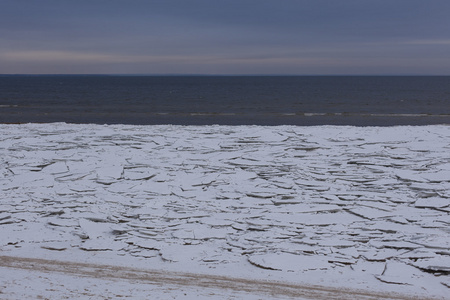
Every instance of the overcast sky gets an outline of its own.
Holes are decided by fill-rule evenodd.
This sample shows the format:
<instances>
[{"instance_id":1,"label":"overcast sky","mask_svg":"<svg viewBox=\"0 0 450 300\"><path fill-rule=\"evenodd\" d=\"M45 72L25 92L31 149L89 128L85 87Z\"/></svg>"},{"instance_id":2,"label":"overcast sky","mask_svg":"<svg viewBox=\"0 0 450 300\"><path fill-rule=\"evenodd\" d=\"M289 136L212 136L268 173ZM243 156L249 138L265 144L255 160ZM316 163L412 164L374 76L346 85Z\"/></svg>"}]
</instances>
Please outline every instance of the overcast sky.
<instances>
[{"instance_id":1,"label":"overcast sky","mask_svg":"<svg viewBox=\"0 0 450 300\"><path fill-rule=\"evenodd\" d=\"M0 73L5 74L212 74L281 74L322 75L337 74L450 75L450 0L163 0L159 1L143 0L0 0Z\"/></svg>"}]
</instances>

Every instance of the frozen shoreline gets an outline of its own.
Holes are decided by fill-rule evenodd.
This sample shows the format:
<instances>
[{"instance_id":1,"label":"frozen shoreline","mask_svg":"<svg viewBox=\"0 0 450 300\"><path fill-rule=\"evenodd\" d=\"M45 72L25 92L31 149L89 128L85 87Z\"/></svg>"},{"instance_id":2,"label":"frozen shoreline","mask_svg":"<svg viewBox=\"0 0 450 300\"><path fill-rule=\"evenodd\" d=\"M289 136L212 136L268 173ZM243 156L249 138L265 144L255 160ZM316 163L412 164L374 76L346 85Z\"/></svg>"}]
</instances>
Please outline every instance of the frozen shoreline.
<instances>
[{"instance_id":1,"label":"frozen shoreline","mask_svg":"<svg viewBox=\"0 0 450 300\"><path fill-rule=\"evenodd\" d=\"M182 290L197 289L202 292L194 297L206 295L208 299L217 297L221 299L232 297L236 297L248 299L254 297L258 299L265 298L321 299L412 299L411 295L384 292L369 290L360 290L338 287L331 287L315 285L295 284L274 280L257 280L240 277L227 277L229 276L167 271L138 268L122 267L115 265L101 265L90 263L69 262L53 260L0 256L1 268L9 268L11 274L11 269L28 272L28 280L38 281L42 279L32 277L34 273L39 275L48 274L55 277L51 281L62 283L61 276L69 276L78 281L82 276L90 281L105 281L111 283L117 281L127 283L135 288L140 285L149 285L154 287L149 289L143 289L148 293L145 298L156 298L153 290L158 288L173 296L177 297L170 289ZM70 291L73 297L82 295L82 291ZM102 297L112 297L108 295L102 294ZM27 285L20 281L22 286ZM129 285L128 290L132 290ZM69 296L65 294L60 296ZM96 296L100 297L100 293Z\"/></svg>"},{"instance_id":2,"label":"frozen shoreline","mask_svg":"<svg viewBox=\"0 0 450 300\"><path fill-rule=\"evenodd\" d=\"M450 243L448 227L450 223L450 125L384 127L319 126L309 127L283 126L185 126L79 125L56 123L45 124L1 125L0 152L1 169L0 178L0 235L2 255L137 267L142 265L169 271L188 271L263 280L277 280L300 284L312 284L443 298L449 293Z\"/></svg>"}]
</instances>

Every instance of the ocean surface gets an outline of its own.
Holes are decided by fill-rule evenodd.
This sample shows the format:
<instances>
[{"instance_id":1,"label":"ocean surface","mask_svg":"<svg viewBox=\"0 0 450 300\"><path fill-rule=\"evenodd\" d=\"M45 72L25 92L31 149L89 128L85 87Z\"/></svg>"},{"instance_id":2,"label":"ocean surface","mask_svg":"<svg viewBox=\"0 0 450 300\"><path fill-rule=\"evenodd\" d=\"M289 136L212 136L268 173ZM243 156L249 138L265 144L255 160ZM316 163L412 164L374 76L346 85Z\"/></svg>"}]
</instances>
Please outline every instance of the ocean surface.
<instances>
[{"instance_id":1,"label":"ocean surface","mask_svg":"<svg viewBox=\"0 0 450 300\"><path fill-rule=\"evenodd\" d=\"M2 75L0 79L0 123L41 123L56 122L110 124L158 124L203 125L213 124L230 125L345 125L372 126L450 124L450 76L174 76L134 76L78 75L74 76L56 75L27 76L23 75Z\"/></svg>"}]
</instances>

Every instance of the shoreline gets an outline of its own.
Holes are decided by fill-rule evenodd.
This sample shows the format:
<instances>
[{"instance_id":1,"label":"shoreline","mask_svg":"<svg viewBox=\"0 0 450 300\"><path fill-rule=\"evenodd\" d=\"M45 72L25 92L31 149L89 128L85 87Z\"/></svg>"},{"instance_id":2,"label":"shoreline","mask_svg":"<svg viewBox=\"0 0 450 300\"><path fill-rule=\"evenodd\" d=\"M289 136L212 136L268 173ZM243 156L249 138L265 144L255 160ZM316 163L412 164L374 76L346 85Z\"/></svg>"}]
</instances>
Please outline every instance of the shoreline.
<instances>
[{"instance_id":1,"label":"shoreline","mask_svg":"<svg viewBox=\"0 0 450 300\"><path fill-rule=\"evenodd\" d=\"M162 125L209 126L207 125L234 126L337 126L355 126L359 127L374 126L386 127L395 126L415 126L438 125L450 125L450 115L445 114L439 115L428 115L380 114L376 115L370 114L357 114L359 115L335 113L331 114L327 113L281 114L264 114L260 115L244 114L240 115L218 114L205 114L201 113L189 114L169 114L129 113L104 113L99 118L98 114L82 113L84 114L70 113L65 114L46 112L29 114L21 112L11 113L2 113L0 110L0 116L1 124L23 124L34 123L39 124L62 123L72 124L127 125L139 126Z\"/></svg>"},{"instance_id":2,"label":"shoreline","mask_svg":"<svg viewBox=\"0 0 450 300\"><path fill-rule=\"evenodd\" d=\"M89 277L93 279L100 278L104 280L124 280L158 286L163 286L167 289L173 288L182 289L186 287L195 287L211 289L215 291L230 292L261 297L271 297L275 299L282 297L297 299L403 299L438 299L412 295L389 292L381 292L369 289L365 290L359 289L329 287L325 286L306 284L297 284L274 280L259 280L240 277L232 277L207 274L166 271L156 269L123 267L115 265L108 265L44 259L8 256L0 256L0 268L10 268L40 273L63 274L78 277Z\"/></svg>"}]
</instances>

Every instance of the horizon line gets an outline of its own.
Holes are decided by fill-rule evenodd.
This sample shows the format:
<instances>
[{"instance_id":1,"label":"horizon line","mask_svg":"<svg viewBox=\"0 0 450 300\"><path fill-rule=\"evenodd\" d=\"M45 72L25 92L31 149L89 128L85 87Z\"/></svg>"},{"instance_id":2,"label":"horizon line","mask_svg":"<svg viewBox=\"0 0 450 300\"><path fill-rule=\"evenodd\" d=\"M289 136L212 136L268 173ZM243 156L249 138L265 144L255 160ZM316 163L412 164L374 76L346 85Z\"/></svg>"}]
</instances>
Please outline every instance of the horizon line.
<instances>
[{"instance_id":1,"label":"horizon line","mask_svg":"<svg viewBox=\"0 0 450 300\"><path fill-rule=\"evenodd\" d=\"M203 77L255 77L302 77L347 77L372 77L380 76L387 77L401 77L413 77L417 76L426 77L441 77L450 76L450 74L446 75L430 74L276 74L223 74L179 73L17 73L13 74L9 73L0 74L0 76L137 76L149 76L172 77L180 76Z\"/></svg>"}]
</instances>

